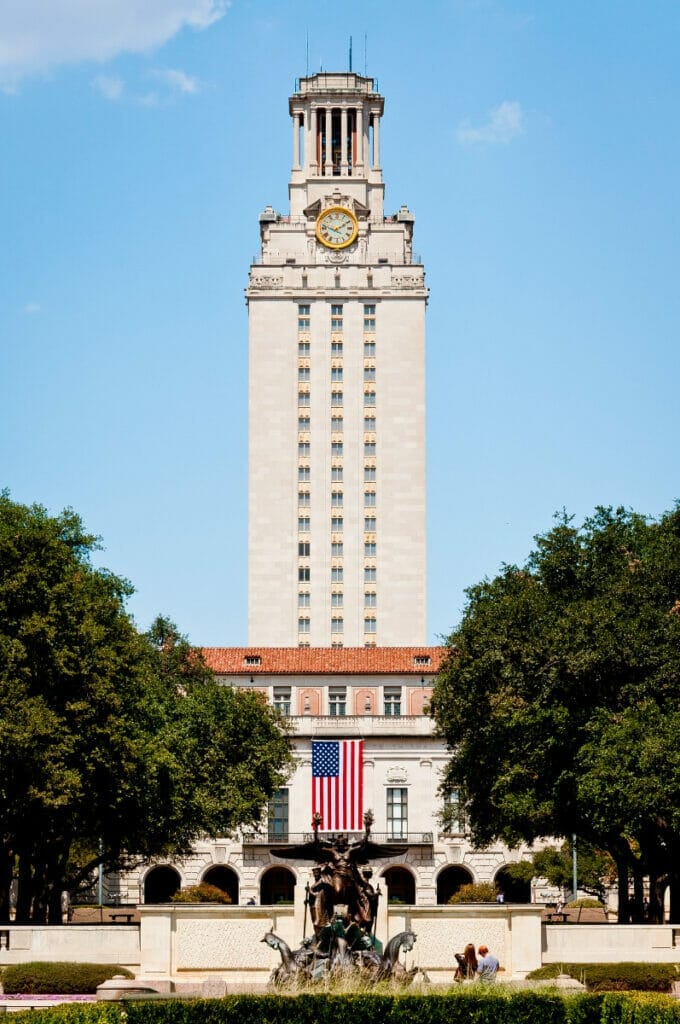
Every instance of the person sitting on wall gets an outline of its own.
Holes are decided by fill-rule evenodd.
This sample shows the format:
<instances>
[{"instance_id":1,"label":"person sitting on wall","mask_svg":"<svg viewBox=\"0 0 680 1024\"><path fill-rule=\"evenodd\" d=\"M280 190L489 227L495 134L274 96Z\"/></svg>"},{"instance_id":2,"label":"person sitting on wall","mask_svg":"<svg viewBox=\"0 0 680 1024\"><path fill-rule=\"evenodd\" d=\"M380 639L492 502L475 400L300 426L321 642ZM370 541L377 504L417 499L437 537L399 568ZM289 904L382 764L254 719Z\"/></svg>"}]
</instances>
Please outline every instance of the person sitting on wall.
<instances>
[{"instance_id":1,"label":"person sitting on wall","mask_svg":"<svg viewBox=\"0 0 680 1024\"><path fill-rule=\"evenodd\" d=\"M475 953L475 948L473 943L468 943L465 947L463 954L455 953L454 955L458 965L454 977L454 981L461 983L464 981L471 981L475 979L478 966L478 962Z\"/></svg>"},{"instance_id":2,"label":"person sitting on wall","mask_svg":"<svg viewBox=\"0 0 680 1024\"><path fill-rule=\"evenodd\" d=\"M477 974L481 982L491 983L496 981L496 976L499 969L499 961L494 955L489 953L487 945L480 945L478 950L480 959L477 964Z\"/></svg>"}]
</instances>

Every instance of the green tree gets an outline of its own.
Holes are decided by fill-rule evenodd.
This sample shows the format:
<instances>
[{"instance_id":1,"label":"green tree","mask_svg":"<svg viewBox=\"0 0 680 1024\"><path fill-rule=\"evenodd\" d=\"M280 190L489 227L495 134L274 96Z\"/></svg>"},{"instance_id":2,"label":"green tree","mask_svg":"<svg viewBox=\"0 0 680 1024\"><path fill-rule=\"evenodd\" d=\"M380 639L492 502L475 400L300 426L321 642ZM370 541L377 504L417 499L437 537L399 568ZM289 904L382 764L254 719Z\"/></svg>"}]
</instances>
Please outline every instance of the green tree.
<instances>
[{"instance_id":1,"label":"green tree","mask_svg":"<svg viewBox=\"0 0 680 1024\"><path fill-rule=\"evenodd\" d=\"M641 762L630 748L632 719L642 728L652 706L659 722L670 723L675 715L680 679L680 512L677 508L654 521L623 509L598 509L579 529L563 514L550 532L536 538L536 546L524 567L504 566L500 575L470 588L462 622L448 640L449 653L435 688L432 711L451 752L443 790L464 789L473 840L482 845L499 838L513 845L546 836L567 837L573 834L614 857L618 871L621 920L630 917L627 902L629 874L635 881L635 915L641 915L643 873L669 876L673 920L680 918L679 890L670 855L678 836L676 819L669 813L674 791L680 734L663 731L669 742ZM618 803L610 798L613 765L618 765ZM638 806L622 795L629 789L642 792ZM644 765L654 761L655 781L642 774ZM634 711L647 707L644 717Z\"/></svg>"},{"instance_id":2,"label":"green tree","mask_svg":"<svg viewBox=\"0 0 680 1024\"><path fill-rule=\"evenodd\" d=\"M130 864L132 858L186 853L201 835L224 835L239 825L258 821L265 801L284 780L291 764L290 748L280 717L253 693L219 686L199 655L167 620L159 619L148 634L139 634L124 607L131 585L106 570L93 568L90 560L98 539L85 532L78 516L70 509L53 518L41 506L20 506L0 493L0 919L8 920L10 881L18 876L17 920L59 921L61 890L77 888L92 874L102 843L104 868L111 870Z\"/></svg>"},{"instance_id":3,"label":"green tree","mask_svg":"<svg viewBox=\"0 0 680 1024\"><path fill-rule=\"evenodd\" d=\"M529 881L534 877L544 877L551 885L564 889L571 890L573 883L573 848L571 840L565 840L560 847L546 846L534 852L531 861L521 861L508 865L507 870L511 877L524 881ZM579 888L596 897L600 900L604 900L606 889L615 879L615 866L610 856L581 841L577 846L577 883Z\"/></svg>"}]
</instances>

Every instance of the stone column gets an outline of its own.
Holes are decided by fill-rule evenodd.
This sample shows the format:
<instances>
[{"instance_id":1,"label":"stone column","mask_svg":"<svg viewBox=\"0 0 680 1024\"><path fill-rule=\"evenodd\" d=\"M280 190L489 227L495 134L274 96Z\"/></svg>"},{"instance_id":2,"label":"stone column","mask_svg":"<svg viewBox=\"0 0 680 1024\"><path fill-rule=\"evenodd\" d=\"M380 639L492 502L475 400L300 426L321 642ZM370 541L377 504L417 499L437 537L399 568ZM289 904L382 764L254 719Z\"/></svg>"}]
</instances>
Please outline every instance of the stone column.
<instances>
[{"instance_id":1,"label":"stone column","mask_svg":"<svg viewBox=\"0 0 680 1024\"><path fill-rule=\"evenodd\" d=\"M332 176L332 111L330 107L327 107L325 113L325 167L324 172L326 176Z\"/></svg>"},{"instance_id":2,"label":"stone column","mask_svg":"<svg viewBox=\"0 0 680 1024\"><path fill-rule=\"evenodd\" d=\"M306 162L310 170L317 168L318 174L317 158L318 112L316 107L312 107L310 113L310 137L309 156Z\"/></svg>"},{"instance_id":3,"label":"stone column","mask_svg":"<svg viewBox=\"0 0 680 1024\"><path fill-rule=\"evenodd\" d=\"M343 106L341 110L341 156L340 171L341 175L347 175L348 171L348 158L347 154L348 148L348 121L347 108Z\"/></svg>"},{"instance_id":4,"label":"stone column","mask_svg":"<svg viewBox=\"0 0 680 1024\"><path fill-rule=\"evenodd\" d=\"M373 123L374 128L373 141L373 168L380 171L380 118L378 114L374 114Z\"/></svg>"},{"instance_id":5,"label":"stone column","mask_svg":"<svg viewBox=\"0 0 680 1024\"><path fill-rule=\"evenodd\" d=\"M299 128L299 115L296 111L292 116L293 128L293 170L299 170L300 166Z\"/></svg>"},{"instance_id":6,"label":"stone column","mask_svg":"<svg viewBox=\"0 0 680 1024\"><path fill-rule=\"evenodd\" d=\"M357 170L363 169L364 161L364 136L363 113L363 108L360 104L356 109L355 114L355 133L356 143L355 166Z\"/></svg>"}]
</instances>

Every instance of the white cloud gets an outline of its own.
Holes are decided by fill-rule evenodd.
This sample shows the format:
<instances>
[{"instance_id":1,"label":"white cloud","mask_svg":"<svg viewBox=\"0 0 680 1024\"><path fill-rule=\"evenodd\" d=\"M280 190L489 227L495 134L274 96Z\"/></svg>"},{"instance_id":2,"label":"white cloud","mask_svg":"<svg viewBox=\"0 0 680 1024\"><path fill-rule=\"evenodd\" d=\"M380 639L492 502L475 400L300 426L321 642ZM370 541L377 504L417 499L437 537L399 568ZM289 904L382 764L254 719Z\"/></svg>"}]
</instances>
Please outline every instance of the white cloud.
<instances>
[{"instance_id":1,"label":"white cloud","mask_svg":"<svg viewBox=\"0 0 680 1024\"><path fill-rule=\"evenodd\" d=\"M108 99L113 101L117 100L121 97L124 87L124 83L122 79L116 77L104 75L98 75L93 81L94 87L104 95Z\"/></svg>"},{"instance_id":2,"label":"white cloud","mask_svg":"<svg viewBox=\"0 0 680 1024\"><path fill-rule=\"evenodd\" d=\"M186 26L199 30L207 28L224 15L231 0L3 0L0 4L0 87L8 92L14 91L18 82L27 76L48 72L63 64L87 61L107 61L123 53L138 53L151 51L161 46Z\"/></svg>"},{"instance_id":3,"label":"white cloud","mask_svg":"<svg viewBox=\"0 0 680 1024\"><path fill-rule=\"evenodd\" d=\"M462 122L459 126L457 134L458 141L464 145L509 143L524 132L524 116L521 106L518 102L505 100L490 111L488 119L486 123L476 128L471 126L468 121Z\"/></svg>"},{"instance_id":4,"label":"white cloud","mask_svg":"<svg viewBox=\"0 0 680 1024\"><path fill-rule=\"evenodd\" d=\"M165 84L171 91L183 94L194 94L200 90L200 84L198 79L180 70L174 69L157 69L152 72L152 76Z\"/></svg>"}]
</instances>

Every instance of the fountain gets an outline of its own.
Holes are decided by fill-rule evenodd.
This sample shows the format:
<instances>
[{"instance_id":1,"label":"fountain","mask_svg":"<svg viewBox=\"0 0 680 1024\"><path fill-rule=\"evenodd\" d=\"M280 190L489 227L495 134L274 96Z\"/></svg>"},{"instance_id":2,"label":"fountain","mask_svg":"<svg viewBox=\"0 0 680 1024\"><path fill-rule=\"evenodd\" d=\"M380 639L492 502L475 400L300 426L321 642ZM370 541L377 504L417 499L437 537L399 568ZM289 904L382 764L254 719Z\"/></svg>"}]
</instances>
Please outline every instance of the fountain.
<instances>
[{"instance_id":1,"label":"fountain","mask_svg":"<svg viewBox=\"0 0 680 1024\"><path fill-rule=\"evenodd\" d=\"M407 930L395 935L384 948L375 935L380 889L372 886L370 868L359 869L373 858L404 854L407 847L375 844L370 837L373 816L369 810L364 816L364 833L361 838L351 840L343 834L320 838L321 817L316 813L312 823L314 839L301 845L281 847L277 852L277 857L315 861L317 866L312 869L313 881L305 887L304 936L300 948L293 950L271 930L261 940L280 953L282 963L272 972L272 985L296 985L332 978L354 976L370 983L388 979L409 985L418 969L407 970L399 959L400 950L412 951L416 938L415 932ZM312 936L306 936L308 911L313 932Z\"/></svg>"}]
</instances>

